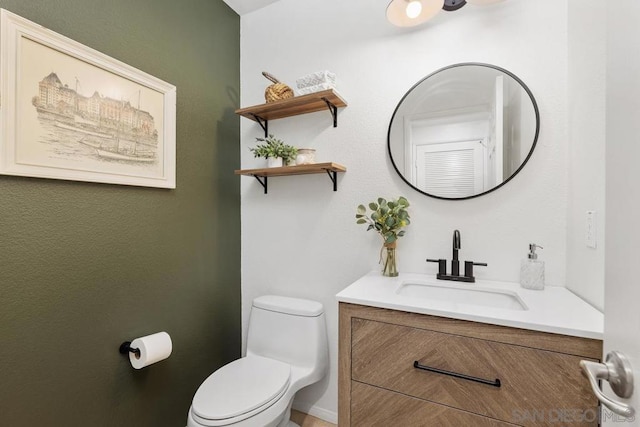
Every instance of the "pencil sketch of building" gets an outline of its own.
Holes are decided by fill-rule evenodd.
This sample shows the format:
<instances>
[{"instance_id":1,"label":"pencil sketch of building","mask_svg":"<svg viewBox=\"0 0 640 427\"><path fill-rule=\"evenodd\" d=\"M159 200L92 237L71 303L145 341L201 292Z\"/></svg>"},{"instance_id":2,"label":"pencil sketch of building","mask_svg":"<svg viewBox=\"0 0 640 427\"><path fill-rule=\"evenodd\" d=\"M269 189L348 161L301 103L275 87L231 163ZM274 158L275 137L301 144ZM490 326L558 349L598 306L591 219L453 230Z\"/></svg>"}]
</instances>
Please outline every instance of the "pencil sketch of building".
<instances>
[{"instance_id":1,"label":"pencil sketch of building","mask_svg":"<svg viewBox=\"0 0 640 427\"><path fill-rule=\"evenodd\" d=\"M138 106L134 107L129 101L119 100L104 96L96 91L89 98L78 93L79 82L76 78L74 89L62 83L56 73L52 72L40 81L38 95L32 98L32 103L37 110L40 121L45 122L78 137L78 142L92 147L97 155L105 159L136 162L155 162L158 142L158 133L156 129L153 116L148 112L140 109L140 92L138 92Z\"/></svg>"}]
</instances>

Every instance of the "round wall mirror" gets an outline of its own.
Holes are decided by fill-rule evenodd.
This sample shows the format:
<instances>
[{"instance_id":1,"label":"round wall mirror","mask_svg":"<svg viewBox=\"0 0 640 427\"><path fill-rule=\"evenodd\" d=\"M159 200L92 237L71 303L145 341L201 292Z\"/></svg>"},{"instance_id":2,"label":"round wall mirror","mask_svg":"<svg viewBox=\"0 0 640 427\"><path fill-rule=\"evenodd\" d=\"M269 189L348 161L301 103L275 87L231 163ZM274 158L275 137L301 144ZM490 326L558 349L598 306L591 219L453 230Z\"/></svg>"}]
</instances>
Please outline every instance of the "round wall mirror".
<instances>
[{"instance_id":1,"label":"round wall mirror","mask_svg":"<svg viewBox=\"0 0 640 427\"><path fill-rule=\"evenodd\" d=\"M404 96L396 108L390 122L388 134L388 148L392 163L402 179L419 192L436 198L447 199L468 199L488 193L502 186L517 174L528 161L535 147L539 131L539 111L532 93L520 79L508 71L492 65L477 63L464 63L446 67L431 74L414 85Z\"/></svg>"}]
</instances>

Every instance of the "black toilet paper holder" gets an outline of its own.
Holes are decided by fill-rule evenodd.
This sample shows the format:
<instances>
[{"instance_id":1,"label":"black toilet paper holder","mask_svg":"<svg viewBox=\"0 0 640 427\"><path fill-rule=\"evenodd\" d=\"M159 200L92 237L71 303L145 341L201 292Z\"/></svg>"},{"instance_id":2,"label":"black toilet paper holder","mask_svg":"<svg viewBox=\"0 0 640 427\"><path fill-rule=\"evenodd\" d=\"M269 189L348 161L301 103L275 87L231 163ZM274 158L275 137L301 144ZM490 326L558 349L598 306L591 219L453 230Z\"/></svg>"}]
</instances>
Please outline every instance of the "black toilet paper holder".
<instances>
[{"instance_id":1,"label":"black toilet paper holder","mask_svg":"<svg viewBox=\"0 0 640 427\"><path fill-rule=\"evenodd\" d=\"M124 355L126 355L129 353L133 353L135 354L136 358L140 358L140 349L131 347L131 341L126 341L121 344L119 348L119 352Z\"/></svg>"}]
</instances>

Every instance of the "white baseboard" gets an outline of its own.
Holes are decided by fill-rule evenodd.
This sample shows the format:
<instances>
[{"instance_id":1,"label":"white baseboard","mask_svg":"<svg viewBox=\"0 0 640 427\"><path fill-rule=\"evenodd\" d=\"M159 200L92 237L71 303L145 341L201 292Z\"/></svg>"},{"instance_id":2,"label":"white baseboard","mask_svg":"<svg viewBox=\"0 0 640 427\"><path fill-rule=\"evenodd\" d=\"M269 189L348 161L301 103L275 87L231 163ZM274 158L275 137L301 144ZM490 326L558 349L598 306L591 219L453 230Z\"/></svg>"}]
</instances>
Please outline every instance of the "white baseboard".
<instances>
[{"instance_id":1,"label":"white baseboard","mask_svg":"<svg viewBox=\"0 0 640 427\"><path fill-rule=\"evenodd\" d=\"M304 402L299 402L294 400L292 407L296 410L313 416L323 420L337 425L338 420L338 416L336 412L332 411Z\"/></svg>"}]
</instances>

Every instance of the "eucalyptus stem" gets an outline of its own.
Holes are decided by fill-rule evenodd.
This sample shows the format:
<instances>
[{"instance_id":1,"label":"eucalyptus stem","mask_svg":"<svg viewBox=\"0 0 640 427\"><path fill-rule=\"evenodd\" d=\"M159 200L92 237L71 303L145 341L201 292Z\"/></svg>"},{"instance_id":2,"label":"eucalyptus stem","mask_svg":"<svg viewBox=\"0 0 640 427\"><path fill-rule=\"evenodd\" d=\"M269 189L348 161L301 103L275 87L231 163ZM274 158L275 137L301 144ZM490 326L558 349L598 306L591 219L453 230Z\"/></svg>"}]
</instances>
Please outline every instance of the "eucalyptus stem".
<instances>
[{"instance_id":1,"label":"eucalyptus stem","mask_svg":"<svg viewBox=\"0 0 640 427\"><path fill-rule=\"evenodd\" d=\"M396 261L396 247L387 247L386 254L386 258L384 263L383 276L394 277L398 276Z\"/></svg>"}]
</instances>

